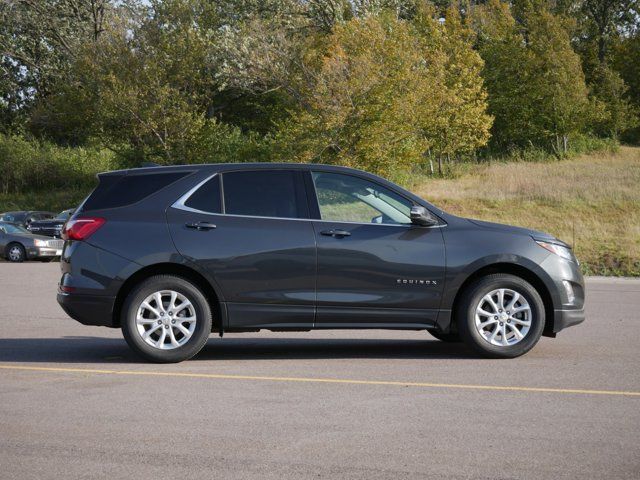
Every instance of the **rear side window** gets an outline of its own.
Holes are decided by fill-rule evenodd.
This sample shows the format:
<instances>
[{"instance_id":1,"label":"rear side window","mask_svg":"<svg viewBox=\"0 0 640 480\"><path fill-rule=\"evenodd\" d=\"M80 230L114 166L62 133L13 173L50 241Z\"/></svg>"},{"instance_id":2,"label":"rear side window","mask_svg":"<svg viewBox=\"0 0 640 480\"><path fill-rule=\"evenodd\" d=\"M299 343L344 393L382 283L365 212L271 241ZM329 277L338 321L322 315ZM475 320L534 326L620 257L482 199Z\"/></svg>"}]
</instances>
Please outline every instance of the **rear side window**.
<instances>
[{"instance_id":1,"label":"rear side window","mask_svg":"<svg viewBox=\"0 0 640 480\"><path fill-rule=\"evenodd\" d=\"M229 214L253 216L285 218L308 218L308 207L301 172L282 170L272 171L249 171L231 172L223 174L223 184L225 213Z\"/></svg>"},{"instance_id":2,"label":"rear side window","mask_svg":"<svg viewBox=\"0 0 640 480\"><path fill-rule=\"evenodd\" d=\"M186 207L204 212L213 213L221 213L221 201L220 178L218 174L205 183L192 194L184 204Z\"/></svg>"},{"instance_id":3,"label":"rear side window","mask_svg":"<svg viewBox=\"0 0 640 480\"><path fill-rule=\"evenodd\" d=\"M86 201L83 206L84 211L114 208L130 205L140 201L190 173L191 172L168 172L166 173L158 173L126 175L121 177L111 177L107 176L101 179L100 184L92 194Z\"/></svg>"}]
</instances>

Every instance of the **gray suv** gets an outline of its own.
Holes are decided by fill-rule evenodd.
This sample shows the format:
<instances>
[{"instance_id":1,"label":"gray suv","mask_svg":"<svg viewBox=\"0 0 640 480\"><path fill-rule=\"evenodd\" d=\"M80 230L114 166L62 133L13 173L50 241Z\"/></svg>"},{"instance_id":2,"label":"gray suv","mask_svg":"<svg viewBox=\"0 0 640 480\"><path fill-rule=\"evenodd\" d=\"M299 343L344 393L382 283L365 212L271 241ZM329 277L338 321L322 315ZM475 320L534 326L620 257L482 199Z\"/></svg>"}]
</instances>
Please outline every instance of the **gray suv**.
<instances>
[{"instance_id":1,"label":"gray suv","mask_svg":"<svg viewBox=\"0 0 640 480\"><path fill-rule=\"evenodd\" d=\"M219 164L141 168L100 174L98 188L83 202L65 226L58 301L69 315L83 324L121 328L130 347L149 361L176 362L191 358L203 348L211 332L304 331L315 329L383 329L426 330L445 343L463 341L481 355L497 358L517 357L531 349L542 335L554 337L558 331L584 320L584 281L570 246L552 236L532 230L467 219L448 214L407 191L375 175L337 166L282 164Z\"/></svg>"}]
</instances>

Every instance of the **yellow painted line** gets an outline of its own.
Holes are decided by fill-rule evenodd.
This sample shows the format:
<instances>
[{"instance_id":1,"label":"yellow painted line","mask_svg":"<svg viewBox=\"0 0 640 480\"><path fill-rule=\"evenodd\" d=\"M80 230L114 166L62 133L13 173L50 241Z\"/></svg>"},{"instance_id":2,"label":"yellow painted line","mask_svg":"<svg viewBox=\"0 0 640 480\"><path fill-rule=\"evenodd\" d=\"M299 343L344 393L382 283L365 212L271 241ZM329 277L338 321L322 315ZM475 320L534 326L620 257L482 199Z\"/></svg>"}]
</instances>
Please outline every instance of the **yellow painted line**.
<instances>
[{"instance_id":1,"label":"yellow painted line","mask_svg":"<svg viewBox=\"0 0 640 480\"><path fill-rule=\"evenodd\" d=\"M539 387L505 386L416 382L324 378L260 376L198 373L138 371L51 367L39 367L8 365L0 365L0 369L5 370L70 373L96 374L117 375L142 376L176 377L183 378L219 379L257 381L312 383L363 385L392 386L432 388L522 392L595 395L626 396L640 397L640 391L628 391L552 388Z\"/></svg>"}]
</instances>

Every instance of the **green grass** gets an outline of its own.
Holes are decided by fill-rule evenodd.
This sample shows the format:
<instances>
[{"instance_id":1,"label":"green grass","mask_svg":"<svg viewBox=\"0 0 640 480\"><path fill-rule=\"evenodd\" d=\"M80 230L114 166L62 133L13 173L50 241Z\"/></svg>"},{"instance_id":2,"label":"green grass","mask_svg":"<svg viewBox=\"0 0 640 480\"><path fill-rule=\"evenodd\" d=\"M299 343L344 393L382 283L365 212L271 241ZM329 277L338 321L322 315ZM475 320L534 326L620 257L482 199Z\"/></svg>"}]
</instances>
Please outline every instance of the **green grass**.
<instances>
[{"instance_id":1,"label":"green grass","mask_svg":"<svg viewBox=\"0 0 640 480\"><path fill-rule=\"evenodd\" d=\"M640 148L620 147L617 152L594 153L582 155L569 160L539 163L521 162L466 165L453 179L417 179L413 187L414 192L447 211L457 215L510 224L546 231L573 245L585 274L594 275L640 276Z\"/></svg>"}]
</instances>

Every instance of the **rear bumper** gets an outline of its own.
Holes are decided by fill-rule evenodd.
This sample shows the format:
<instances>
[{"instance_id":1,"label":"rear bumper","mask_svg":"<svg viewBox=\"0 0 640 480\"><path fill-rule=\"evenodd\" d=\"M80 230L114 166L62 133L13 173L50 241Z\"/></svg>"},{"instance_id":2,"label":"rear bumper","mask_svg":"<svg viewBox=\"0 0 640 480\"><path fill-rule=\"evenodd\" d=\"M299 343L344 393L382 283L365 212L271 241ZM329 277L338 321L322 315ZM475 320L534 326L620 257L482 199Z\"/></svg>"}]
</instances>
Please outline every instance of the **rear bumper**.
<instances>
[{"instance_id":1,"label":"rear bumper","mask_svg":"<svg viewBox=\"0 0 640 480\"><path fill-rule=\"evenodd\" d=\"M84 325L115 327L113 319L113 309L115 301L115 297L91 295L68 294L60 291L57 295L57 301L63 309L70 317Z\"/></svg>"},{"instance_id":2,"label":"rear bumper","mask_svg":"<svg viewBox=\"0 0 640 480\"><path fill-rule=\"evenodd\" d=\"M585 319L585 311L583 307L582 309L564 310L554 310L554 320L553 333L557 333L562 330L568 327L576 325L583 322Z\"/></svg>"}]
</instances>

